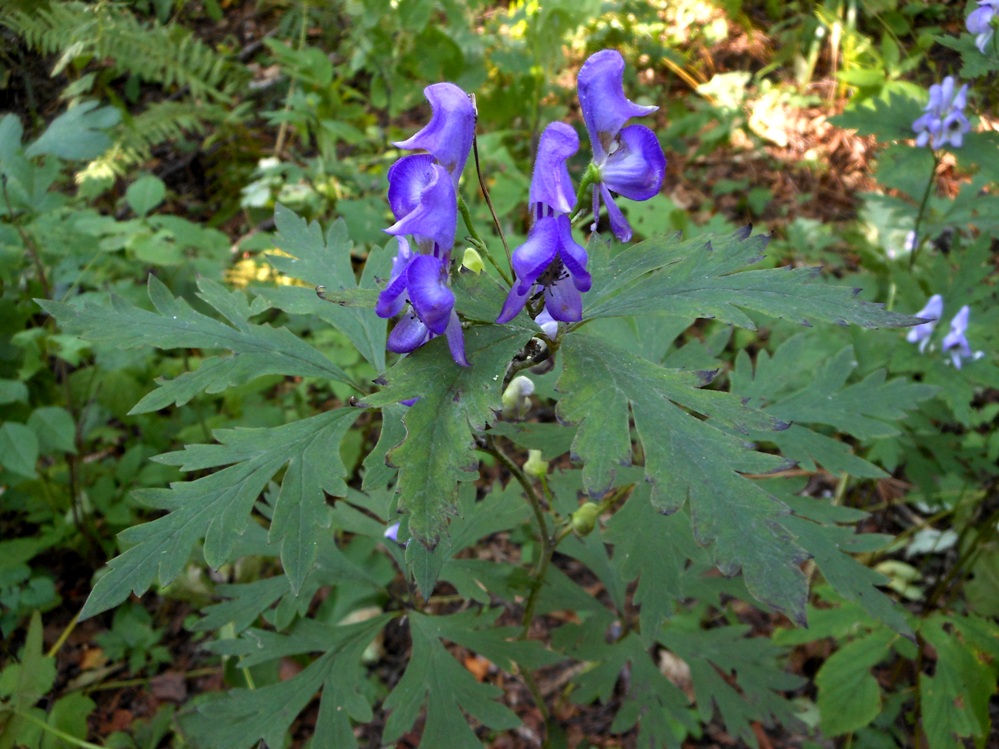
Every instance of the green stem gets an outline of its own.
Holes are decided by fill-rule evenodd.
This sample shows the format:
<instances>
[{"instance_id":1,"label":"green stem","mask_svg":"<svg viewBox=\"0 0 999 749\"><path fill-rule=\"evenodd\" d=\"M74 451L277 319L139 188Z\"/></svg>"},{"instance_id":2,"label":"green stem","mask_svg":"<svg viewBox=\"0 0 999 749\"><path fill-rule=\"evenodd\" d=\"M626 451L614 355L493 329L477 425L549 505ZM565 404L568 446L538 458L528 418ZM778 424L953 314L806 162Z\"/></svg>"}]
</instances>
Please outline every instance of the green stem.
<instances>
[{"instance_id":1,"label":"green stem","mask_svg":"<svg viewBox=\"0 0 999 749\"><path fill-rule=\"evenodd\" d=\"M15 713L22 718L38 726L43 730L52 734L63 741L78 747L85 749L105 749L103 747L75 737L60 730L39 719L30 713L15 709Z\"/></svg>"},{"instance_id":2,"label":"green stem","mask_svg":"<svg viewBox=\"0 0 999 749\"><path fill-rule=\"evenodd\" d=\"M484 241L475 229L469 209L463 198L459 195L458 200L458 208L471 238L478 249L481 249L486 259L497 271L506 283L511 286L513 285L512 279L508 275L503 268L501 268L492 255ZM507 246L504 238L504 247ZM509 250L507 250L509 257Z\"/></svg>"},{"instance_id":3,"label":"green stem","mask_svg":"<svg viewBox=\"0 0 999 749\"><path fill-rule=\"evenodd\" d=\"M588 190L592 186L600 182L602 177L600 170L592 161L588 166L584 174L577 192L575 202L576 206L574 210L570 215L570 222L574 224L578 219L585 215L586 210L591 208L593 201L584 201Z\"/></svg>"},{"instance_id":4,"label":"green stem","mask_svg":"<svg viewBox=\"0 0 999 749\"><path fill-rule=\"evenodd\" d=\"M934 158L933 165L918 211L913 231L915 236L914 245L910 253L909 262L909 267L910 273L913 269L918 251L922 244L920 237L920 229L928 203L934 182L936 170L940 162L938 154L934 151Z\"/></svg>"},{"instance_id":5,"label":"green stem","mask_svg":"<svg viewBox=\"0 0 999 749\"><path fill-rule=\"evenodd\" d=\"M486 183L482 175L477 144L477 136L473 134L473 140L472 142L474 159L479 186L492 217L498 235L503 245L508 262L512 268L512 255L500 222L497 214L491 200ZM462 213L467 225L469 224L466 214Z\"/></svg>"}]
</instances>

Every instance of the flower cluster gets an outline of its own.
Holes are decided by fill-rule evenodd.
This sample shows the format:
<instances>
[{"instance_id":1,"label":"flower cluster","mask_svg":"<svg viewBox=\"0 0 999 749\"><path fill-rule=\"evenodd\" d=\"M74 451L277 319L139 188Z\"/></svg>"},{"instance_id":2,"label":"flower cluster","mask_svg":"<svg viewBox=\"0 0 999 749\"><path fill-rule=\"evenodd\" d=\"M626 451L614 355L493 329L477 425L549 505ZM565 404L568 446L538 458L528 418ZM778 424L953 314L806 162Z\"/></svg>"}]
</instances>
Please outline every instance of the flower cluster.
<instances>
[{"instance_id":1,"label":"flower cluster","mask_svg":"<svg viewBox=\"0 0 999 749\"><path fill-rule=\"evenodd\" d=\"M995 28L995 20L999 14L999 0L978 0L978 8L971 13L966 20L966 27L969 32L976 35L975 43L979 50L984 54L986 50L986 46L993 37Z\"/></svg>"},{"instance_id":2,"label":"flower cluster","mask_svg":"<svg viewBox=\"0 0 999 749\"><path fill-rule=\"evenodd\" d=\"M955 368L960 369L965 359L977 360L984 356L984 352L973 352L966 337L970 308L965 304L951 320L949 333L943 338L941 346L944 353L949 354ZM941 295L935 293L915 316L927 321L910 329L907 335L907 340L912 343L918 343L920 353L925 352L935 328L943 313L944 301Z\"/></svg>"},{"instance_id":3,"label":"flower cluster","mask_svg":"<svg viewBox=\"0 0 999 749\"><path fill-rule=\"evenodd\" d=\"M917 134L916 145L922 147L929 144L931 148L937 149L949 144L956 148L961 147L964 134L970 131L970 124L963 111L966 105L968 87L967 83L955 91L955 79L948 75L941 83L932 85L929 94L929 102L924 110L924 114L913 122L913 131Z\"/></svg>"},{"instance_id":4,"label":"flower cluster","mask_svg":"<svg viewBox=\"0 0 999 749\"><path fill-rule=\"evenodd\" d=\"M438 83L424 89L433 111L429 124L410 139L394 145L426 152L401 158L388 171L388 201L397 222L384 231L397 237L398 248L387 287L379 295L376 311L383 319L402 315L388 337L388 350L409 354L434 336L445 335L454 361L466 367L463 333L450 284L451 255L457 223L458 182L473 143L476 114L469 96L454 84ZM540 138L528 197L532 221L526 241L512 252L513 284L496 322L509 323L534 298L529 311L550 337L557 333L557 323L582 320L582 294L592 286L585 249L572 238L572 221L580 212L567 164L580 148L576 131L565 123L550 123ZM648 200L660 191L667 162L655 134L648 127L625 124L632 117L650 114L658 107L636 105L625 97L623 87L624 60L618 52L606 49L588 58L578 76L579 101L592 150L592 162L583 177L580 195L591 189L595 231L602 205L606 206L612 232L623 242L632 237L630 225L615 202L614 193L634 200Z\"/></svg>"}]
</instances>

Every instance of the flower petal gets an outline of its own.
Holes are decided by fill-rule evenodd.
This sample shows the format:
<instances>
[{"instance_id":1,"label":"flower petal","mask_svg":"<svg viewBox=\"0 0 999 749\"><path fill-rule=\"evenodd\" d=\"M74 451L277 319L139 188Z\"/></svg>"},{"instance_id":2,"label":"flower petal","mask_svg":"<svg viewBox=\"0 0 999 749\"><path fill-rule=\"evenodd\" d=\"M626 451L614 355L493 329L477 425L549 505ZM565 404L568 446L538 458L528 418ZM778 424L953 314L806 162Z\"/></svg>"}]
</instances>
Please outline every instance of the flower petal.
<instances>
[{"instance_id":1,"label":"flower petal","mask_svg":"<svg viewBox=\"0 0 999 749\"><path fill-rule=\"evenodd\" d=\"M375 309L377 316L384 318L391 318L398 314L406 303L402 293L406 290L407 280L406 271L414 256L410 250L408 241L403 237L397 237L399 249L397 254L393 261L390 281L386 288L380 293Z\"/></svg>"},{"instance_id":2,"label":"flower petal","mask_svg":"<svg viewBox=\"0 0 999 749\"><path fill-rule=\"evenodd\" d=\"M610 154L602 171L603 181L609 189L632 200L646 200L658 194L662 184L666 167L666 158L655 134L649 128L639 125L632 125L623 129L620 134L616 150Z\"/></svg>"},{"instance_id":3,"label":"flower petal","mask_svg":"<svg viewBox=\"0 0 999 749\"><path fill-rule=\"evenodd\" d=\"M566 163L579 149L579 139L574 129L565 123L553 122L546 127L540 139L530 187L529 202L533 210L537 205L547 206L557 213L570 213L575 205L575 194Z\"/></svg>"},{"instance_id":4,"label":"flower petal","mask_svg":"<svg viewBox=\"0 0 999 749\"><path fill-rule=\"evenodd\" d=\"M441 256L449 255L453 245L457 222L457 200L454 186L441 166L428 160L426 156L413 156L400 159L389 172L390 185L389 192L390 205L397 218L397 222L385 230L387 234L398 235L412 234L419 241L423 237L434 242Z\"/></svg>"},{"instance_id":5,"label":"flower petal","mask_svg":"<svg viewBox=\"0 0 999 749\"><path fill-rule=\"evenodd\" d=\"M623 74L625 63L619 52L609 49L594 53L583 65L578 76L578 95L586 127L590 138L594 162L602 164L608 153L611 143L629 118L649 114L659 107L635 105L625 97L623 87Z\"/></svg>"},{"instance_id":6,"label":"flower petal","mask_svg":"<svg viewBox=\"0 0 999 749\"><path fill-rule=\"evenodd\" d=\"M624 242L628 242L632 236L632 230L629 223L614 200L605 184L599 184L599 188L603 201L606 205L612 231L619 241Z\"/></svg>"},{"instance_id":7,"label":"flower petal","mask_svg":"<svg viewBox=\"0 0 999 749\"><path fill-rule=\"evenodd\" d=\"M462 326L456 312L452 309L448 323L445 330L446 337L453 360L460 366L469 367L470 363L466 359Z\"/></svg>"},{"instance_id":8,"label":"flower petal","mask_svg":"<svg viewBox=\"0 0 999 749\"><path fill-rule=\"evenodd\" d=\"M562 215L557 218L557 223L559 231L559 253L564 265L572 277L575 287L581 292L588 291L591 286L591 277L586 268L588 257L585 249L573 240L571 224L567 216Z\"/></svg>"},{"instance_id":9,"label":"flower petal","mask_svg":"<svg viewBox=\"0 0 999 749\"><path fill-rule=\"evenodd\" d=\"M533 285L526 288L521 293L519 285L515 283L508 294L496 323L503 324L509 322L517 316L524 307L529 296L534 287Z\"/></svg>"},{"instance_id":10,"label":"flower petal","mask_svg":"<svg viewBox=\"0 0 999 749\"><path fill-rule=\"evenodd\" d=\"M559 244L559 234L558 225L554 217L545 217L537 220L531 229L525 242L513 251L512 263L518 282L515 286L519 293L525 293L536 281L557 255Z\"/></svg>"},{"instance_id":11,"label":"flower petal","mask_svg":"<svg viewBox=\"0 0 999 749\"><path fill-rule=\"evenodd\" d=\"M579 290L572 284L563 279L545 288L546 303L545 308L554 320L566 322L575 322L581 320L582 314L582 299Z\"/></svg>"},{"instance_id":12,"label":"flower petal","mask_svg":"<svg viewBox=\"0 0 999 749\"><path fill-rule=\"evenodd\" d=\"M407 149L425 149L448 172L455 188L468 156L473 138L476 119L475 109L466 93L453 83L437 83L424 88L424 93L432 107L431 120L423 129L407 140L394 143L397 147Z\"/></svg>"},{"instance_id":13,"label":"flower petal","mask_svg":"<svg viewBox=\"0 0 999 749\"><path fill-rule=\"evenodd\" d=\"M407 270L407 284L412 305L418 316L433 334L440 334L444 332L454 305L454 294L446 284L447 267L441 259L428 255L419 255L410 264Z\"/></svg>"},{"instance_id":14,"label":"flower petal","mask_svg":"<svg viewBox=\"0 0 999 749\"><path fill-rule=\"evenodd\" d=\"M410 353L428 340L429 332L426 326L413 311L409 311L401 317L389 335L387 341L387 349L396 353Z\"/></svg>"}]
</instances>

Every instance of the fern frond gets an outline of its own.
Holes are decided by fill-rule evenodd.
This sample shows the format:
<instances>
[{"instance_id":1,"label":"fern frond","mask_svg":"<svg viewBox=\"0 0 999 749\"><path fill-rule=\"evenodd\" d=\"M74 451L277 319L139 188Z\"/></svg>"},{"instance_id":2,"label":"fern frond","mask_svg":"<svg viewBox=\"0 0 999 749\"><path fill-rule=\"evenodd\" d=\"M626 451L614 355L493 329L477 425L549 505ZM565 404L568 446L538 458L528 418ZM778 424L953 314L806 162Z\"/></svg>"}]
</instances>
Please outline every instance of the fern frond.
<instances>
[{"instance_id":1,"label":"fern frond","mask_svg":"<svg viewBox=\"0 0 999 749\"><path fill-rule=\"evenodd\" d=\"M68 58L92 57L109 61L116 71L135 75L145 81L159 84L167 88L187 87L193 95L227 103L247 78L246 71L196 38L189 30L177 25L143 24L124 6L108 3L88 4L73 1L44 5L28 12L16 9L0 12L0 24L17 34L31 47L45 54L61 54L60 64Z\"/></svg>"}]
</instances>

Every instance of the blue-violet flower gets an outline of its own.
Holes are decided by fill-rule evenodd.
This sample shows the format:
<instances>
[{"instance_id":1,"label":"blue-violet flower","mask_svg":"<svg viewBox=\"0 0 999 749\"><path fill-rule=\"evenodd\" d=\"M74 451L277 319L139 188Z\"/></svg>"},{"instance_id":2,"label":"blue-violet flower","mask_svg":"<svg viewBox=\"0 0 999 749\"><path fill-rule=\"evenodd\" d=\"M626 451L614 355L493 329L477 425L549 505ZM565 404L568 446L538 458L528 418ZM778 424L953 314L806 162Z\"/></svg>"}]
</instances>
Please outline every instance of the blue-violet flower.
<instances>
[{"instance_id":1,"label":"blue-violet flower","mask_svg":"<svg viewBox=\"0 0 999 749\"><path fill-rule=\"evenodd\" d=\"M979 50L984 54L986 50L986 46L993 36L994 32L994 20L999 14L999 0L978 0L978 8L971 13L966 20L966 27L969 32L976 35L975 43Z\"/></svg>"},{"instance_id":2,"label":"blue-violet flower","mask_svg":"<svg viewBox=\"0 0 999 749\"><path fill-rule=\"evenodd\" d=\"M950 143L955 149L962 146L963 134L970 131L970 124L963 112L966 104L968 86L966 84L956 91L954 78L948 75L940 84L931 85L929 101L922 116L913 122L913 131L917 134L916 145L920 147L929 144L934 150Z\"/></svg>"},{"instance_id":3,"label":"blue-violet flower","mask_svg":"<svg viewBox=\"0 0 999 749\"><path fill-rule=\"evenodd\" d=\"M447 171L456 187L470 151L474 133L476 118L475 108L467 94L455 84L445 82L431 85L423 90L432 107L431 121L421 130L407 140L394 143L397 147L407 149L425 149Z\"/></svg>"},{"instance_id":4,"label":"blue-violet flower","mask_svg":"<svg viewBox=\"0 0 999 749\"><path fill-rule=\"evenodd\" d=\"M941 295L937 294L931 296L927 304L914 316L928 320L909 329L906 338L911 343L918 343L920 353L924 352L936 325L942 314L944 303Z\"/></svg>"},{"instance_id":5,"label":"blue-violet flower","mask_svg":"<svg viewBox=\"0 0 999 749\"><path fill-rule=\"evenodd\" d=\"M545 308L554 320L573 322L582 318L582 302L580 294L590 289L591 279L586 269L587 252L572 239L570 222L567 214L574 208L575 200L566 162L578 150L579 141L574 129L563 123L552 123L542 132L530 190L530 208L536 219L525 242L513 251L512 264L516 278L498 319L498 323L510 322L522 309L538 283L544 287Z\"/></svg>"},{"instance_id":6,"label":"blue-violet flower","mask_svg":"<svg viewBox=\"0 0 999 749\"><path fill-rule=\"evenodd\" d=\"M632 233L629 223L614 201L611 191L633 200L647 200L659 192L665 174L666 160L657 138L649 128L639 125L624 126L628 119L656 111L659 107L636 105L626 98L623 89L624 60L616 50L601 50L585 60L578 77L578 95L593 154L593 162L600 179L593 187L594 231L598 220L601 201L606 204L613 234L622 242L630 240Z\"/></svg>"},{"instance_id":7,"label":"blue-violet flower","mask_svg":"<svg viewBox=\"0 0 999 749\"><path fill-rule=\"evenodd\" d=\"M984 356L984 352L972 352L965 334L967 329L970 310L966 304L959 311L950 322L950 330L943 340L942 345L943 351L949 353L955 368L960 369L964 359L978 359Z\"/></svg>"}]
</instances>

